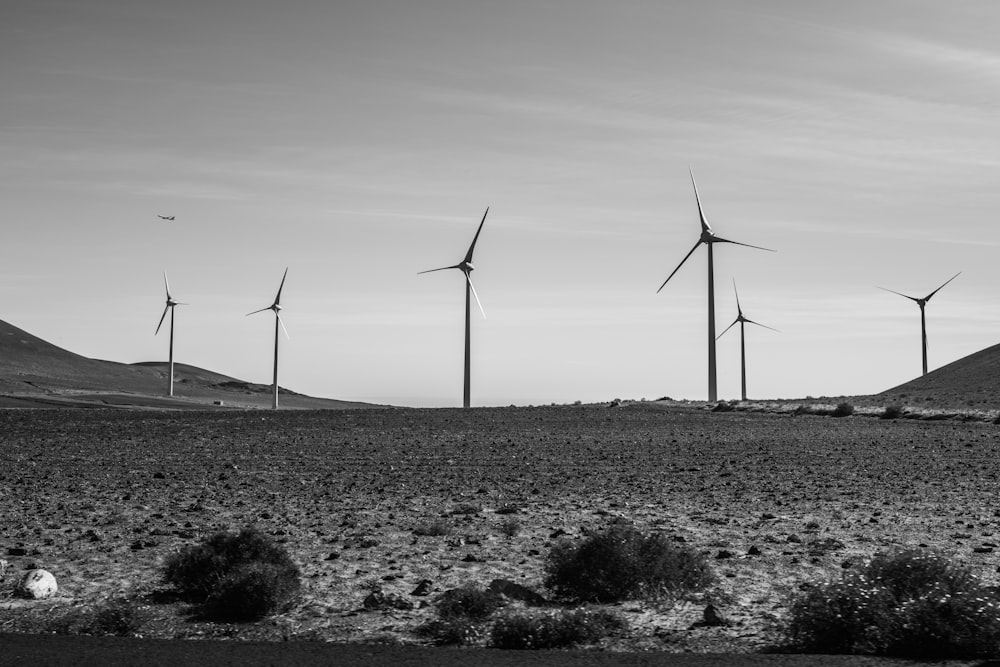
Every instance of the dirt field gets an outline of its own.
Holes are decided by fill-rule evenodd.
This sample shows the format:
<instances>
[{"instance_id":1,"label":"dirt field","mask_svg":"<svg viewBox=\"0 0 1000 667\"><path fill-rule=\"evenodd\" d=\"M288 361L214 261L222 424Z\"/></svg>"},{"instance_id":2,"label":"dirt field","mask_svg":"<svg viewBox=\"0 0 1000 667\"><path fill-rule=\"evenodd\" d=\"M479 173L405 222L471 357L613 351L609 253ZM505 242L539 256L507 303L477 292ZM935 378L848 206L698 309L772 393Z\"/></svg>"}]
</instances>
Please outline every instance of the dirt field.
<instances>
[{"instance_id":1,"label":"dirt field","mask_svg":"<svg viewBox=\"0 0 1000 667\"><path fill-rule=\"evenodd\" d=\"M748 653L776 643L788 599L801 585L840 575L844 566L896 545L924 545L965 561L992 583L1000 579L1000 502L997 465L1000 427L988 423L722 413L638 403L621 405L459 410L172 412L93 410L0 410L0 557L11 563L0 587L0 632L48 631L112 597L127 597L140 607L143 637L171 638L213 637L419 643L412 629L433 615L427 598L409 594L425 579L435 592L504 577L542 592L544 557L556 539L574 539L614 521L627 521L692 545L712 557L719 584L705 594L669 603L629 602L616 606L631 628L601 645L609 649ZM165 555L218 530L254 525L284 543L304 571L304 598L286 614L251 625L210 624L191 619L187 606L163 594L158 571ZM20 570L40 566L56 575L62 590L54 600L27 602L8 595ZM415 609L364 610L361 602L376 587L413 602ZM726 627L693 627L710 601L733 623ZM447 535L422 535L435 521L451 530Z\"/></svg>"}]
</instances>

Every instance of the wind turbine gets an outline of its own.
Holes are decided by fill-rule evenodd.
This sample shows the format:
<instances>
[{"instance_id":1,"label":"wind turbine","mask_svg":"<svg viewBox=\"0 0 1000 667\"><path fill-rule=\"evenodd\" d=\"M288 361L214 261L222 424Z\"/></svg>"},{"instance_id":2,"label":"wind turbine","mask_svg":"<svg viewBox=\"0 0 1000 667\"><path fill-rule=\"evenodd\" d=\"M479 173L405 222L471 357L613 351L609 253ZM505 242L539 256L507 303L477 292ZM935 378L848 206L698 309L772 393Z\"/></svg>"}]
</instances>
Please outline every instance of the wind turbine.
<instances>
[{"instance_id":1,"label":"wind turbine","mask_svg":"<svg viewBox=\"0 0 1000 667\"><path fill-rule=\"evenodd\" d=\"M470 316L471 308L470 293L474 296L485 320L486 316L469 274L475 269L472 263L475 246L489 210L488 206L463 261L458 264L420 272L417 274L421 274L450 269L459 269L464 275L466 284L465 313L465 346L463 407L469 408L471 403L471 377Z\"/></svg>"},{"instance_id":2,"label":"wind turbine","mask_svg":"<svg viewBox=\"0 0 1000 667\"><path fill-rule=\"evenodd\" d=\"M701 234L699 239L692 248L663 283L657 291L658 294L663 288L701 244L706 244L708 256L708 400L713 402L717 400L716 344L715 323L713 246L716 243L727 243L774 252L773 250L730 240L715 235L705 216L692 170L691 178L697 203L701 227Z\"/></svg>"},{"instance_id":3,"label":"wind turbine","mask_svg":"<svg viewBox=\"0 0 1000 667\"><path fill-rule=\"evenodd\" d=\"M886 288L880 287L878 288L904 297L913 301L919 306L921 318L922 363L922 367L923 375L927 375L928 371L927 350L927 340L925 316L925 307L932 297L946 285L956 278L962 272L959 272L925 297L923 298L917 298L900 293Z\"/></svg>"},{"instance_id":4,"label":"wind turbine","mask_svg":"<svg viewBox=\"0 0 1000 667\"><path fill-rule=\"evenodd\" d=\"M174 374L173 346L174 340L174 307L177 305L188 305L177 302L172 298L166 273L164 272L164 279L166 295L166 305L154 335L157 336L169 309L171 318L170 323L169 354L169 365L168 396L172 397L174 394L173 390Z\"/></svg>"},{"instance_id":5,"label":"wind turbine","mask_svg":"<svg viewBox=\"0 0 1000 667\"><path fill-rule=\"evenodd\" d=\"M741 400L747 401L746 379L745 338L744 326L746 322L752 324L774 331L778 330L753 321L745 317L741 308L738 296L735 280L733 280L734 291L736 295L736 299L738 311L737 318L717 337L720 338L734 326L738 323L740 324L740 335L741 339L740 343L741 355Z\"/></svg>"},{"instance_id":6,"label":"wind turbine","mask_svg":"<svg viewBox=\"0 0 1000 667\"><path fill-rule=\"evenodd\" d=\"M280 286L274 301L270 306L248 313L247 316L269 310L273 311L276 317L275 326L274 358L273 379L273 394L272 409L278 409L278 370L279 348L279 326L284 332L286 337L290 339L286 328L281 320L279 312L281 309L280 302L281 294L285 280L287 276L288 268L286 267Z\"/></svg>"}]
</instances>

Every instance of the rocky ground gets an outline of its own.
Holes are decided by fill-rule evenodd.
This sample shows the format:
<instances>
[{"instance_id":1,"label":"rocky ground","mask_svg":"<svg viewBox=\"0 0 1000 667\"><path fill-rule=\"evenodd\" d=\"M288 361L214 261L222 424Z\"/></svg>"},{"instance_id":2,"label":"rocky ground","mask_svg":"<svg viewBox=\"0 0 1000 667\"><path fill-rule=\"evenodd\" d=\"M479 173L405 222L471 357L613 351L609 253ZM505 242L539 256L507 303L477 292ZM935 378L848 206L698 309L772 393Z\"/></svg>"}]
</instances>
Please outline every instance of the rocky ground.
<instances>
[{"instance_id":1,"label":"rocky ground","mask_svg":"<svg viewBox=\"0 0 1000 667\"><path fill-rule=\"evenodd\" d=\"M939 550L968 564L993 584L1000 576L1000 487L995 463L1000 449L1000 427L990 423L728 412L644 403L618 405L456 410L157 412L42 410L0 410L0 556L10 564L0 587L0 632L64 631L108 600L126 599L136 611L141 636L166 638L215 637L406 643L427 642L413 630L432 616L435 595L460 585L506 579L548 595L543 586L545 556L554 543L619 521L696 547L711 559L719 582L704 593L673 601L634 601L614 606L630 627L600 645L607 650L751 653L779 643L788 600L804 585L838 576L876 552L905 544ZM200 621L159 582L163 557L214 532L253 525L283 543L303 570L304 594L292 610L258 624L219 624ZM52 571L61 591L50 600L26 601L10 595L18 574L31 566ZM729 623L713 627L699 623L711 603ZM364 605L374 590L400 602L394 606ZM413 595L423 581L427 595Z\"/></svg>"}]
</instances>

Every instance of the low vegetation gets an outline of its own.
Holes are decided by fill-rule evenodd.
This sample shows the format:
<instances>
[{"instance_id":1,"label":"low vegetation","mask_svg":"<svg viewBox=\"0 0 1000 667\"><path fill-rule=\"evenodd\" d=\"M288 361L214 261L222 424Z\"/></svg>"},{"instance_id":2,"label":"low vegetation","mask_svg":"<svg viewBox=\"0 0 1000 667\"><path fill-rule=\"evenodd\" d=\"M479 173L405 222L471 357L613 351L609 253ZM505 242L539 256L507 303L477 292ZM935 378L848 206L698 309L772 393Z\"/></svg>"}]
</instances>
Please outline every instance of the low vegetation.
<instances>
[{"instance_id":1,"label":"low vegetation","mask_svg":"<svg viewBox=\"0 0 1000 667\"><path fill-rule=\"evenodd\" d=\"M903 416L903 407L899 405L888 405L880 415L880 419L897 419Z\"/></svg>"},{"instance_id":2,"label":"low vegetation","mask_svg":"<svg viewBox=\"0 0 1000 667\"><path fill-rule=\"evenodd\" d=\"M854 405L846 402L842 402L838 404L830 415L834 417L845 417L853 415L855 410Z\"/></svg>"},{"instance_id":3,"label":"low vegetation","mask_svg":"<svg viewBox=\"0 0 1000 667\"><path fill-rule=\"evenodd\" d=\"M927 659L942 658L972 658L996 655L1000 648L1000 596L992 589L984 586L968 569L936 554L914 549L876 555L863 569L846 573L841 581L814 587L793 601L787 632L790 642L796 650L812 653L866 654Z\"/></svg>"},{"instance_id":4,"label":"low vegetation","mask_svg":"<svg viewBox=\"0 0 1000 667\"><path fill-rule=\"evenodd\" d=\"M257 620L287 607L294 599L300 588L300 570L284 549L253 528L246 528L237 533L223 532L215 534L199 545L192 546L172 555L166 560L163 571L164 580L191 601L202 604L206 616L220 620L245 621Z\"/></svg>"},{"instance_id":5,"label":"low vegetation","mask_svg":"<svg viewBox=\"0 0 1000 667\"><path fill-rule=\"evenodd\" d=\"M428 637L437 645L462 645L480 643L487 635L490 617L503 603L502 598L496 593L471 584L467 584L461 587L447 591L440 596L435 604L436 617L416 628L417 634Z\"/></svg>"},{"instance_id":6,"label":"low vegetation","mask_svg":"<svg viewBox=\"0 0 1000 667\"><path fill-rule=\"evenodd\" d=\"M590 536L577 544L567 541L559 543L551 550L546 563L546 586L562 597L588 602L613 602L626 599L651 598L680 595L702 589L714 580L706 558L690 547L672 542L662 535L654 534L646 535L629 526L614 525L602 532Z\"/></svg>"},{"instance_id":7,"label":"low vegetation","mask_svg":"<svg viewBox=\"0 0 1000 667\"><path fill-rule=\"evenodd\" d=\"M494 622L490 634L490 643L494 648L519 650L526 649L546 649L567 647L587 643L594 643L614 632L625 628L627 624L621 616L608 610L575 609L537 610L519 610L503 614Z\"/></svg>"}]
</instances>

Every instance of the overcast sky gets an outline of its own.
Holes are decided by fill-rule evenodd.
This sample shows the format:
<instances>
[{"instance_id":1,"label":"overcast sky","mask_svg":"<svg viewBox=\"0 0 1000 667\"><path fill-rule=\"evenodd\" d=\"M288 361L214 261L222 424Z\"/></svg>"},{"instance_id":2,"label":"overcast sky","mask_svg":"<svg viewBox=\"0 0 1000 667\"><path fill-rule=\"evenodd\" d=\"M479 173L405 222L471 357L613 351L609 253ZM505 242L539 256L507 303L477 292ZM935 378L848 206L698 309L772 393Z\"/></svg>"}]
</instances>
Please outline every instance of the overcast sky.
<instances>
[{"instance_id":1,"label":"overcast sky","mask_svg":"<svg viewBox=\"0 0 1000 667\"><path fill-rule=\"evenodd\" d=\"M747 328L749 395L759 398L875 393L909 380L921 373L918 306L877 286L921 297L962 271L926 308L932 369L998 342L1000 168L1000 4L992 0L704 1L262 1L8 0L0 11L0 207L2 218L0 318L76 353L125 363L167 358L167 331L153 334L164 305L163 270L178 301L175 359L255 382L270 383L273 315L245 313L270 305L285 268L281 385L311 395L417 406L461 405L464 290L460 272L416 273L461 261L487 205L491 208L476 249L474 281L488 318L473 314L473 405L706 397L706 253L699 249L659 294L655 291L699 237L698 214L687 170L693 169L708 219L721 237L778 250L774 254L727 244L715 247L718 332L735 319L734 278L746 316L781 331ZM739 397L739 337L736 328L719 341L719 397Z\"/></svg>"}]
</instances>

